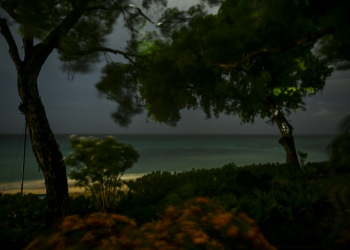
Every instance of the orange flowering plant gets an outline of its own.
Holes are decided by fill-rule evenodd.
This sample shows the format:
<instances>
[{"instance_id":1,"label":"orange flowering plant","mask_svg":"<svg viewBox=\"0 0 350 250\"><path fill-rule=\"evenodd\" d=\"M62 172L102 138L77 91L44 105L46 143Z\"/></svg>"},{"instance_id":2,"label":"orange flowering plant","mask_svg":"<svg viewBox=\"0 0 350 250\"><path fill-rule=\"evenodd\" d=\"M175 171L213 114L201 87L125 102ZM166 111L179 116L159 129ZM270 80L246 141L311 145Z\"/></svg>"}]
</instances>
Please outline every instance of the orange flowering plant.
<instances>
[{"instance_id":1,"label":"orange flowering plant","mask_svg":"<svg viewBox=\"0 0 350 250\"><path fill-rule=\"evenodd\" d=\"M76 215L65 217L58 227L60 231L50 236L42 236L34 240L26 249L80 249L157 249L168 250L195 249L209 249L213 250L241 248L245 249L268 250L274 250L275 248L269 244L253 220L249 218L246 214L241 213L233 214L226 211L219 205L206 198L199 197L186 202L183 206L176 208L170 205L158 221L144 224L138 228L133 220L121 215L96 213L83 217Z\"/></svg>"},{"instance_id":2,"label":"orange flowering plant","mask_svg":"<svg viewBox=\"0 0 350 250\"><path fill-rule=\"evenodd\" d=\"M109 249L112 245L116 249L120 235L122 230L128 227L136 228L135 222L127 217L115 214L98 213L94 213L82 217L79 215L73 215L63 218L57 225L58 231L49 236L45 236L43 235L36 238L25 248L26 250L43 249L49 249L53 250L64 249Z\"/></svg>"}]
</instances>

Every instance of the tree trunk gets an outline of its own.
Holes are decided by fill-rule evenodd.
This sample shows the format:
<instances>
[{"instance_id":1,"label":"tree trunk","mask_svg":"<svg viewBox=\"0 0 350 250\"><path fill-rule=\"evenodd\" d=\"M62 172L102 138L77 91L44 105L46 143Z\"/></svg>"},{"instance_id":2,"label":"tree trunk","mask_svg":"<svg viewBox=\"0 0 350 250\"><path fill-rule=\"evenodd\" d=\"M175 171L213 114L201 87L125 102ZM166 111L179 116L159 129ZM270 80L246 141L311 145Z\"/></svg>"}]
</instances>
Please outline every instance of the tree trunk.
<instances>
[{"instance_id":1,"label":"tree trunk","mask_svg":"<svg viewBox=\"0 0 350 250\"><path fill-rule=\"evenodd\" d=\"M283 147L285 149L286 155L286 163L291 164L295 166L300 170L301 170L300 164L298 158L296 150L295 145L293 134L293 128L287 120L282 112L275 107L275 105L270 105L270 110L273 114L274 121L275 121L279 129L282 136L279 140L279 142Z\"/></svg>"},{"instance_id":2,"label":"tree trunk","mask_svg":"<svg viewBox=\"0 0 350 250\"><path fill-rule=\"evenodd\" d=\"M66 173L66 169L61 152L49 125L45 110L38 92L37 81L38 72L30 70L27 63L22 62L18 70L18 89L22 102L19 108L25 116L32 144L32 149L40 168L44 172L45 180L48 214L47 222L49 225L51 221L69 213L69 202L67 178Z\"/></svg>"},{"instance_id":3,"label":"tree trunk","mask_svg":"<svg viewBox=\"0 0 350 250\"><path fill-rule=\"evenodd\" d=\"M0 32L5 39L9 47L9 52L12 60L17 70L17 74L18 80L17 84L19 95L22 101L19 108L25 117L31 139L33 151L40 168L43 172L45 177L46 194L48 207L48 218L47 223L56 218L69 213L69 203L68 188L66 170L62 154L49 125L45 110L38 92L37 83L37 79L43 65L48 57L54 49L59 47L60 43L60 39L68 33L81 17L88 2L89 1L73 1L73 8L63 19L57 27L53 29L41 43L34 45L34 39L30 25L20 20L15 20L20 24L23 29L23 38L24 60L22 61L19 55L16 43L7 24L6 18L0 18ZM10 16L18 16L11 12Z\"/></svg>"}]
</instances>

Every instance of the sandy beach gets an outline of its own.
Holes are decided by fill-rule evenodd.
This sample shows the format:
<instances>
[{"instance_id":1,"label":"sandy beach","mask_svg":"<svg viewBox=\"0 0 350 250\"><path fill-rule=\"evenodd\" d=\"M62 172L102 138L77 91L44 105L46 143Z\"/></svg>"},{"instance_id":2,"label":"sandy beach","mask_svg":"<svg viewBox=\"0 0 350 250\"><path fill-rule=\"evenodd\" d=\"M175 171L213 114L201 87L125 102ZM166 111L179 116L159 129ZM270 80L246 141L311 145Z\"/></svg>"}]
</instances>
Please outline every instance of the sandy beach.
<instances>
[{"instance_id":1,"label":"sandy beach","mask_svg":"<svg viewBox=\"0 0 350 250\"><path fill-rule=\"evenodd\" d=\"M24 182L23 187L23 193L26 194L30 193L37 194L46 194L45 183L44 185L44 180L36 180L32 181L28 181ZM0 186L0 192L4 194L13 194L20 193L21 191L21 182L14 182L12 183L1 183ZM76 187L74 186L75 182L74 180L68 179L68 184L69 194L74 196L81 195L88 195L88 193L86 193L84 188ZM125 177L123 175L122 180L127 181L136 179L136 177L129 176ZM123 191L127 191L128 189L126 185L123 185L121 189Z\"/></svg>"}]
</instances>

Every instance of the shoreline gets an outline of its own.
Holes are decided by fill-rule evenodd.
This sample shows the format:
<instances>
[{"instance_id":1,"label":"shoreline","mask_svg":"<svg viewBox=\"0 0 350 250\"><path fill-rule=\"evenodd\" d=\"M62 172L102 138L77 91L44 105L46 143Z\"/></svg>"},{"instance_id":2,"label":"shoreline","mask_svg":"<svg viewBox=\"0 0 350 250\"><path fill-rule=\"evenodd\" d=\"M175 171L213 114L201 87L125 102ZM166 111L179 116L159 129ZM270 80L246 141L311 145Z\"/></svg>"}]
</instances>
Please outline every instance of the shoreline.
<instances>
[{"instance_id":1,"label":"shoreline","mask_svg":"<svg viewBox=\"0 0 350 250\"><path fill-rule=\"evenodd\" d=\"M32 181L28 181L24 182L23 187L23 194L28 194L30 193L40 195L45 195L46 193L46 189L45 185L44 180L30 180ZM21 182L14 182L10 183L0 183L0 193L7 194L13 194L20 193L21 191ZM89 193L85 191L85 188L76 187L74 186L75 182L74 180L70 179L67 176L68 182L68 193L75 196L79 194L84 195ZM133 176L122 176L121 179L125 181L134 180L135 180L143 175L135 175ZM128 191L128 187L124 184L121 188L122 191Z\"/></svg>"}]
</instances>

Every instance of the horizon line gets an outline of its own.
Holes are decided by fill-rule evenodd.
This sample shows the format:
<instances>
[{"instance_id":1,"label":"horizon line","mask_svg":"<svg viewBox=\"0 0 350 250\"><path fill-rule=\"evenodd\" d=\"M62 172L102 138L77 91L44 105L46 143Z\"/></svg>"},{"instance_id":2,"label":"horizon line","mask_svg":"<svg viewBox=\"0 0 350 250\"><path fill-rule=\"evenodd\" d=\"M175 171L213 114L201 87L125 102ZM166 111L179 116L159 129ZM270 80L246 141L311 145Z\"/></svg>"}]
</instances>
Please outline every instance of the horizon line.
<instances>
[{"instance_id":1,"label":"horizon line","mask_svg":"<svg viewBox=\"0 0 350 250\"><path fill-rule=\"evenodd\" d=\"M237 135L249 135L256 136L254 135L274 136L282 136L279 134L265 134L245 133L238 133L234 134L228 133L211 133L213 134L205 133L54 133L54 135L141 135L175 135L187 135ZM294 134L293 136L305 135L322 136L330 136L339 135L335 133L333 134ZM0 137L2 135L22 135L22 133L0 133Z\"/></svg>"}]
</instances>

